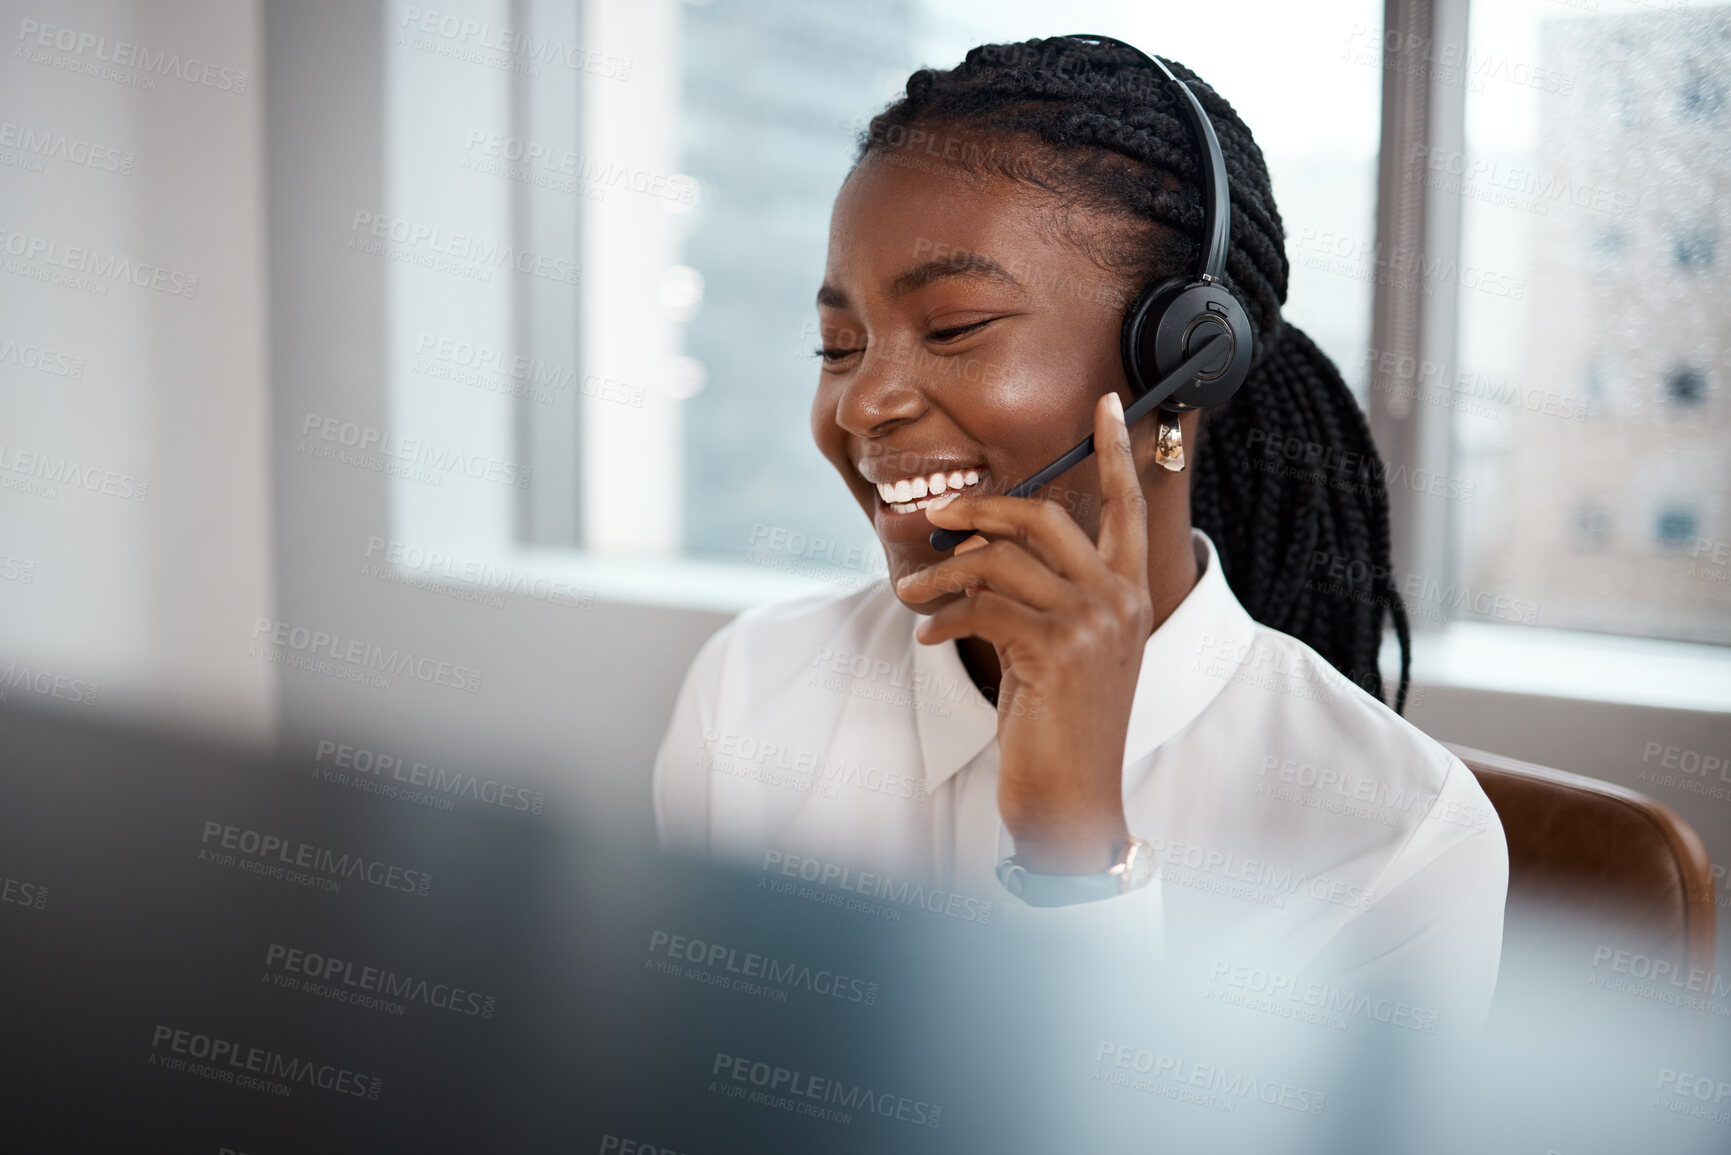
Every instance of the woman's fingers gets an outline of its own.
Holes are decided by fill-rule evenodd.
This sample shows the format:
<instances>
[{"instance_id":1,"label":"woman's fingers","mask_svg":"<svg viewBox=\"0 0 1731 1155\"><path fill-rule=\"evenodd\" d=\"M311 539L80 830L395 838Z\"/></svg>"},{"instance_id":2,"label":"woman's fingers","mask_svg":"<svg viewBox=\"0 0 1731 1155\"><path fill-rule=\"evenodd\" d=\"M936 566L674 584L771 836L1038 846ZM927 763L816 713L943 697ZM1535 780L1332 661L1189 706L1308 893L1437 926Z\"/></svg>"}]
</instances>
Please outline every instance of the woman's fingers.
<instances>
[{"instance_id":1,"label":"woman's fingers","mask_svg":"<svg viewBox=\"0 0 1731 1155\"><path fill-rule=\"evenodd\" d=\"M1116 392L1108 392L1096 406L1094 436L1102 496L1102 506L1098 545L1100 554L1109 568L1121 577L1140 583L1146 582L1147 562L1147 505L1135 463L1121 401Z\"/></svg>"},{"instance_id":2,"label":"woman's fingers","mask_svg":"<svg viewBox=\"0 0 1731 1155\"><path fill-rule=\"evenodd\" d=\"M962 544L979 541L979 546L964 551L958 546L957 555L904 576L896 584L897 594L906 602L924 602L944 594L989 588L1034 608L1044 610L1055 608L1065 600L1068 584L1014 541L1004 540L988 543L975 536Z\"/></svg>"},{"instance_id":3,"label":"woman's fingers","mask_svg":"<svg viewBox=\"0 0 1731 1155\"><path fill-rule=\"evenodd\" d=\"M1011 538L1019 542L1027 551L1061 575L1074 579L1087 573L1096 556L1093 543L1070 516L1051 502L993 495L960 496L941 504L934 502L925 511L929 521L940 528L971 529L994 538Z\"/></svg>"},{"instance_id":4,"label":"woman's fingers","mask_svg":"<svg viewBox=\"0 0 1731 1155\"><path fill-rule=\"evenodd\" d=\"M923 644L932 645L960 638L977 637L992 644L1002 652L1014 644L1035 642L1045 631L1045 618L1037 611L1006 596L990 590L981 590L972 597L958 600L940 608L917 625L914 638Z\"/></svg>"}]
</instances>

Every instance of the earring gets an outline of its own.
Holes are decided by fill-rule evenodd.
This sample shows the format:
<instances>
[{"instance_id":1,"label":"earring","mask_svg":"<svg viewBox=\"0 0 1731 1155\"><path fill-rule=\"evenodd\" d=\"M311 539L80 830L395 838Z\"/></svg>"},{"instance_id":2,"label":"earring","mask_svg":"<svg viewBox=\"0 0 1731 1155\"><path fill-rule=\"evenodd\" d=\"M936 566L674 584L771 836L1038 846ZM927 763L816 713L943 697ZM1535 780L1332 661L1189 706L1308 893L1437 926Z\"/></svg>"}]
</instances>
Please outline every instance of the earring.
<instances>
[{"instance_id":1,"label":"earring","mask_svg":"<svg viewBox=\"0 0 1731 1155\"><path fill-rule=\"evenodd\" d=\"M1183 471L1186 465L1181 429L1178 416L1161 410L1159 420L1159 428L1155 449L1155 462L1167 470L1174 472Z\"/></svg>"}]
</instances>

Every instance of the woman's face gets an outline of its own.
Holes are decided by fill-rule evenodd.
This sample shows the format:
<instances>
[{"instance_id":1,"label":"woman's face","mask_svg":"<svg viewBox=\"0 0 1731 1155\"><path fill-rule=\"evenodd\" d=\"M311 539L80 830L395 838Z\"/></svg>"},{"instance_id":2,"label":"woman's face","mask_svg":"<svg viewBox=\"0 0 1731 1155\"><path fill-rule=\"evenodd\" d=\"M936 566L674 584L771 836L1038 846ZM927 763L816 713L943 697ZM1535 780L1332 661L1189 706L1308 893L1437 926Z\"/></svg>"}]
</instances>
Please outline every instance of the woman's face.
<instances>
[{"instance_id":1,"label":"woman's face","mask_svg":"<svg viewBox=\"0 0 1731 1155\"><path fill-rule=\"evenodd\" d=\"M933 528L918 505L939 485L948 492L960 473L965 492L999 492L1039 470L1091 432L1094 403L1108 388L1131 400L1119 356L1119 330L1130 287L1052 229L1052 200L1010 179L898 164L895 155L873 154L845 181L833 210L825 278L817 298L824 361L810 419L816 443L846 481L884 544L892 578L942 558L927 542ZM1100 501L1096 463L1091 457L1037 495L1066 508L1091 538L1096 536ZM959 594L911 606L929 614ZM1152 420L1132 431L1139 442L1151 442Z\"/></svg>"}]
</instances>

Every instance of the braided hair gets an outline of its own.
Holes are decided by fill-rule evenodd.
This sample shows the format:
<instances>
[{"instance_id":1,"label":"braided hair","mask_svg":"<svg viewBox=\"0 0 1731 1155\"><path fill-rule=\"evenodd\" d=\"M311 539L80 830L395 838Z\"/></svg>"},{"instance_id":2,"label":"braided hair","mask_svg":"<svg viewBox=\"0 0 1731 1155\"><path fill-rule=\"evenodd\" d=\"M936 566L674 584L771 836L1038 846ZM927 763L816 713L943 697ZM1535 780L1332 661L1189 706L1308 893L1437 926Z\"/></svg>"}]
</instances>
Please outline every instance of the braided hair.
<instances>
[{"instance_id":1,"label":"braided hair","mask_svg":"<svg viewBox=\"0 0 1731 1155\"><path fill-rule=\"evenodd\" d=\"M1378 661L1385 613L1393 618L1402 656L1395 711L1404 707L1409 680L1411 635L1390 562L1389 502L1384 472L1365 417L1334 364L1304 333L1281 318L1289 271L1282 224L1261 150L1231 105L1180 63L1167 63L1196 93L1219 137L1230 186L1231 236L1223 281L1246 308L1257 351L1248 379L1226 406L1204 411L1191 486L1191 521L1215 542L1227 583L1253 619L1298 638L1380 700L1383 690ZM1121 45L1065 37L977 47L953 70L913 72L902 97L874 118L860 137L856 166L873 153L910 161L929 153L953 167L1000 175L1042 190L1053 198L1060 228L1105 269L1124 274L1127 303L1143 283L1198 264L1202 242L1201 153L1175 90L1134 53ZM1077 209L1087 214L1095 231L1078 228ZM1102 218L1112 236L1102 247L1097 232Z\"/></svg>"}]
</instances>

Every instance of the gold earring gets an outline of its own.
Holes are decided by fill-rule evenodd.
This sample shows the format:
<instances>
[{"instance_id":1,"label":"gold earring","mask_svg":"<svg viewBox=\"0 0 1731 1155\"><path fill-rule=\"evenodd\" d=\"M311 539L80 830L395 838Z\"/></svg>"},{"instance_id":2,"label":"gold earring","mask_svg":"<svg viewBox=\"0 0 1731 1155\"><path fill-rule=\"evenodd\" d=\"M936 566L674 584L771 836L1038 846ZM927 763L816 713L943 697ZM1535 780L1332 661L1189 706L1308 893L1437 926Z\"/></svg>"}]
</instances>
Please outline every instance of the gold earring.
<instances>
[{"instance_id":1,"label":"gold earring","mask_svg":"<svg viewBox=\"0 0 1731 1155\"><path fill-rule=\"evenodd\" d=\"M1161 410L1159 420L1159 428L1155 449L1155 461L1166 470L1176 472L1183 471L1186 465L1181 429L1178 416Z\"/></svg>"}]
</instances>

